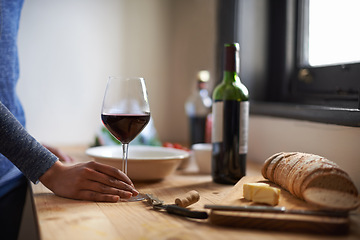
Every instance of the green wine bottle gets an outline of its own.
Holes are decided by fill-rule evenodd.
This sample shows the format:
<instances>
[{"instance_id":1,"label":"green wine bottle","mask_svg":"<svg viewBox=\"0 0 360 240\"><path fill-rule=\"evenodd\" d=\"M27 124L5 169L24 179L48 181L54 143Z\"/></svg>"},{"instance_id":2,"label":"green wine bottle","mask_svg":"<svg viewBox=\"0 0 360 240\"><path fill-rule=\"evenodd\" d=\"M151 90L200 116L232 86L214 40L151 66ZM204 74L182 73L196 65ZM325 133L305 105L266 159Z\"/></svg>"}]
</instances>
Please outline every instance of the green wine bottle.
<instances>
[{"instance_id":1,"label":"green wine bottle","mask_svg":"<svg viewBox=\"0 0 360 240\"><path fill-rule=\"evenodd\" d=\"M248 94L248 90L241 82L239 76L239 43L225 44L225 51L223 79L221 83L217 85L213 92L213 101L212 114L213 118L212 133L212 177L214 182L228 184L236 184L246 173L246 163L248 135L249 107Z\"/></svg>"}]
</instances>

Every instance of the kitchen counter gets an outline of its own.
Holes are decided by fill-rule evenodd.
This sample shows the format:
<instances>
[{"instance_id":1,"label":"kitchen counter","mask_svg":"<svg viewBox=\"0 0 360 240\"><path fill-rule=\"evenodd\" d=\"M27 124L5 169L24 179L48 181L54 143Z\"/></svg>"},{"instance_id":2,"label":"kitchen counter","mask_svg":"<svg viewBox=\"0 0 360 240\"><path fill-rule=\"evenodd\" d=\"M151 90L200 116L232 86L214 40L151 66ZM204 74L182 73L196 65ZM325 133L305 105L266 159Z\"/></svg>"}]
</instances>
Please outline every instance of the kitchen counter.
<instances>
[{"instance_id":1,"label":"kitchen counter","mask_svg":"<svg viewBox=\"0 0 360 240\"><path fill-rule=\"evenodd\" d=\"M140 202L133 202L103 203L73 200L56 196L40 183L31 185L31 195L35 227L37 229L36 238L47 240L64 239L68 240L75 239L241 239L252 239L273 240L290 239L294 240L301 239L360 239L360 216L359 211L350 215L351 221L349 234L341 236L317 235L302 233L295 233L223 227L211 224L208 220L196 220L172 215L162 211L155 211L146 201ZM200 175L195 172L192 163L186 171L179 171L160 182L144 183L135 183L136 188L141 192L155 195L166 203L173 204L175 198L191 190L197 190L200 194L200 200L191 206L192 210L203 210L204 204L217 204L233 186L213 183L210 175ZM63 150L79 161L85 161L92 160L84 154L85 147L63 148ZM247 168L247 175L252 176L260 175L260 165L248 161ZM24 236L23 232L20 236Z\"/></svg>"}]
</instances>

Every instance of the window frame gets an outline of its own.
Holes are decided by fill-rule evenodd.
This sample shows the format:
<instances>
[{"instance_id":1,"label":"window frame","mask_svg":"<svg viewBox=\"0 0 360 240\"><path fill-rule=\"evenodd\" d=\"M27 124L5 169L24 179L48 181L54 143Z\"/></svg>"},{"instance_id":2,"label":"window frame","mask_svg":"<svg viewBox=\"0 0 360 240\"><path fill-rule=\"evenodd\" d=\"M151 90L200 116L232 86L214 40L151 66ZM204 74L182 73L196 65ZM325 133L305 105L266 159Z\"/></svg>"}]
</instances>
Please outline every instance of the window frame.
<instances>
[{"instance_id":1,"label":"window frame","mask_svg":"<svg viewBox=\"0 0 360 240\"><path fill-rule=\"evenodd\" d=\"M267 37L265 41L267 45L265 56L267 56L265 72L261 81L253 86L251 82L243 81L247 87L250 86L251 114L271 116L342 125L347 126L360 127L360 103L359 88L351 94L344 94L345 91L336 88L337 80L327 80L335 75L346 75L355 79L355 83L343 78L337 78L351 83L347 86L360 88L360 63L322 67L299 66L302 57L299 51L299 37L302 33L298 31L301 21L297 10L305 5L307 0L264 0L261 2L268 10L267 22ZM217 82L221 81L222 67L222 54L223 44L230 41L241 42L243 36L239 36L238 22L240 10L242 0L232 0L228 1L218 1L218 36L217 53L218 58L217 71ZM319 91L318 81L310 81L307 77L318 77L327 88L324 92ZM264 92L261 96L252 97L252 92ZM257 14L255 9L252 14Z\"/></svg>"},{"instance_id":2,"label":"window frame","mask_svg":"<svg viewBox=\"0 0 360 240\"><path fill-rule=\"evenodd\" d=\"M325 66L311 66L305 63L308 59L307 53L308 47L308 28L309 24L308 20L309 0L298 0L296 4L296 28L296 54L297 54L294 72L291 82L293 86L293 93L294 97L298 101L313 103L323 105L351 108L359 108L360 88L360 62L354 63L337 64Z\"/></svg>"}]
</instances>

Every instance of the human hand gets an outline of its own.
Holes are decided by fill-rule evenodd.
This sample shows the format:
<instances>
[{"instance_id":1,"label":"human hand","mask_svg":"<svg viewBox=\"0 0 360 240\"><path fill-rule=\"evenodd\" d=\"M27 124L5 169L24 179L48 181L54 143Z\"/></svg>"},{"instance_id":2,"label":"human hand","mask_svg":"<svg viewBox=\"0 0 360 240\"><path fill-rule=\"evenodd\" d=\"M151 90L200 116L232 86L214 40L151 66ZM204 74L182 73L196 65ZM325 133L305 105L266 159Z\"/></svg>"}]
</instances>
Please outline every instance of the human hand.
<instances>
[{"instance_id":1,"label":"human hand","mask_svg":"<svg viewBox=\"0 0 360 240\"><path fill-rule=\"evenodd\" d=\"M117 169L110 166L94 162L81 163L74 165L64 165L58 160L52 167L41 176L39 180L47 187L57 195L68 198L83 200L106 202L116 202L122 199L128 199L133 196L137 196L139 193L135 188L132 182L124 173Z\"/></svg>"},{"instance_id":2,"label":"human hand","mask_svg":"<svg viewBox=\"0 0 360 240\"><path fill-rule=\"evenodd\" d=\"M56 148L43 144L41 144L45 147L51 152L58 157L60 161L65 162L74 162L75 160L70 156L61 151L60 149Z\"/></svg>"}]
</instances>

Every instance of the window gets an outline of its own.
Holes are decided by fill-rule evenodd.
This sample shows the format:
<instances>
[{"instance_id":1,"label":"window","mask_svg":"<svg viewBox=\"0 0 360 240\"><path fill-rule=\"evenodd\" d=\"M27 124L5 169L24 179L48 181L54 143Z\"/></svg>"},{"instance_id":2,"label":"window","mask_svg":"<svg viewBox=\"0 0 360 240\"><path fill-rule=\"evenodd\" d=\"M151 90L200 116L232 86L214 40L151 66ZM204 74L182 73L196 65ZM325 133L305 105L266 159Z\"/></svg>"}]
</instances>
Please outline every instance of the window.
<instances>
[{"instance_id":1,"label":"window","mask_svg":"<svg viewBox=\"0 0 360 240\"><path fill-rule=\"evenodd\" d=\"M224 42L240 42L240 75L241 79L249 89L251 104L250 113L305 120L349 126L360 127L360 32L357 28L360 24L360 17L357 13L360 9L359 0L256 0L252 1L242 0L218 1L217 67L216 78L221 82L222 70L222 51Z\"/></svg>"},{"instance_id":2,"label":"window","mask_svg":"<svg viewBox=\"0 0 360 240\"><path fill-rule=\"evenodd\" d=\"M302 46L298 46L301 50L300 54L302 55L301 64L303 66L319 67L324 66L355 63L360 61L360 31L357 30L360 23L360 16L358 12L360 9L360 1L356 0L308 0L303 2L303 6L298 10L302 11L301 25L299 30L302 32L300 42Z\"/></svg>"},{"instance_id":3,"label":"window","mask_svg":"<svg viewBox=\"0 0 360 240\"><path fill-rule=\"evenodd\" d=\"M355 0L301 0L296 2L295 8L295 17L297 22L295 26L296 30L296 57L293 78L291 82L293 87L293 92L295 99L308 103L318 104L333 107L342 107L352 109L359 108L360 70L360 32L357 30L360 23L360 17L357 13L360 8L360 2Z\"/></svg>"},{"instance_id":4,"label":"window","mask_svg":"<svg viewBox=\"0 0 360 240\"><path fill-rule=\"evenodd\" d=\"M360 38L360 32L357 28L360 24L360 18L357 13L360 9L359 0L257 0L253 1L241 0L229 0L227 1L218 1L218 41L217 49L219 62L216 77L220 82L222 67L222 49L224 43L233 41L240 42L241 55L240 72L241 79L249 89L251 103L251 113L289 118L360 127Z\"/></svg>"}]
</instances>

